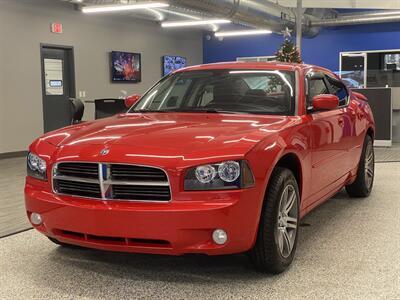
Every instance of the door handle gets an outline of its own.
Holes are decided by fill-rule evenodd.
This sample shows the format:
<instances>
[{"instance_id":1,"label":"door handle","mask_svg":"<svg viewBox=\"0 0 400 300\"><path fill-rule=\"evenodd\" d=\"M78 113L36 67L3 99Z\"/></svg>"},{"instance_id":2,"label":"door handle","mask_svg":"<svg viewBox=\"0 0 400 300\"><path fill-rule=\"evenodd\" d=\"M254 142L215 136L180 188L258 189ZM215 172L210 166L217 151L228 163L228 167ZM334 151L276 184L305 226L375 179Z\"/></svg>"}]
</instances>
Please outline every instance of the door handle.
<instances>
[{"instance_id":1,"label":"door handle","mask_svg":"<svg viewBox=\"0 0 400 300\"><path fill-rule=\"evenodd\" d=\"M344 121L341 117L339 120L338 118L338 125L341 127L345 126L344 125Z\"/></svg>"}]
</instances>

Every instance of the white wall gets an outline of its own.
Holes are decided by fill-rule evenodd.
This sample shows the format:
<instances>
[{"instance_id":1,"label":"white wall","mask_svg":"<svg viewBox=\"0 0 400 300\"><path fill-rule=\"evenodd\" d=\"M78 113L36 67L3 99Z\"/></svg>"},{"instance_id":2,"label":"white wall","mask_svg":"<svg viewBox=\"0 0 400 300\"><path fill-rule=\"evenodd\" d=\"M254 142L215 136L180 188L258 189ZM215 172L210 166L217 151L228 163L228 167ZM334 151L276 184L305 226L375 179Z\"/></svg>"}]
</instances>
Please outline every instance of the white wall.
<instances>
[{"instance_id":1,"label":"white wall","mask_svg":"<svg viewBox=\"0 0 400 300\"><path fill-rule=\"evenodd\" d=\"M43 132L42 96L41 85L40 52L40 43L74 46L76 91L86 91L86 100L97 98L122 96L121 90L125 90L130 94L143 92L161 77L161 56L168 54L186 56L189 64L202 64L202 41L201 32L182 32L178 30L170 31L161 28L158 24L117 15L85 15L72 9L71 5L57 0L0 0L0 153L26 150L28 145ZM110 83L109 54L110 50L118 50L142 53L142 82L138 84ZM63 26L63 34L50 34L50 22L61 22ZM93 118L94 114L93 104L86 104L85 119Z\"/></svg>"}]
</instances>

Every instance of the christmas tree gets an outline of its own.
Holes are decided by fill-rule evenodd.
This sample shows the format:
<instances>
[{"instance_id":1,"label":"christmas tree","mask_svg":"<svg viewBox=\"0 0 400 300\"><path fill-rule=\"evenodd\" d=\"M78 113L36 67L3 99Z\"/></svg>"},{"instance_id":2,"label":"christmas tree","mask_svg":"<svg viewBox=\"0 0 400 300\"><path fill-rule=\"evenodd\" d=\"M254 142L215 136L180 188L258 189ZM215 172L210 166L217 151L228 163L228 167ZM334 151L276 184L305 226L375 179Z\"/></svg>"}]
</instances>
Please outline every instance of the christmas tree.
<instances>
[{"instance_id":1,"label":"christmas tree","mask_svg":"<svg viewBox=\"0 0 400 300\"><path fill-rule=\"evenodd\" d=\"M283 33L285 39L283 43L276 53L276 60L281 62L285 62L302 63L302 62L299 51L290 38L290 31L292 30L286 29Z\"/></svg>"}]
</instances>

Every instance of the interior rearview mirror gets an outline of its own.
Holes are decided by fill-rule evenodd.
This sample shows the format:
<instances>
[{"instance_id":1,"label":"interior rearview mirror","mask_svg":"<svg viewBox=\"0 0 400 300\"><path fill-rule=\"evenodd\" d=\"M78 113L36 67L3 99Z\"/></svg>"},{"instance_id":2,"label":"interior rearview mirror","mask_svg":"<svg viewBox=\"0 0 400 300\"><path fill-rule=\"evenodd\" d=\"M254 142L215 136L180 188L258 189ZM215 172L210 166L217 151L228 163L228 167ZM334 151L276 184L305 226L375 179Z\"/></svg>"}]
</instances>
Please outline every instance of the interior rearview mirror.
<instances>
[{"instance_id":1,"label":"interior rearview mirror","mask_svg":"<svg viewBox=\"0 0 400 300\"><path fill-rule=\"evenodd\" d=\"M126 107L129 109L130 108L140 100L141 96L136 94L133 95L129 96L128 95L125 99L125 103L124 101Z\"/></svg>"},{"instance_id":2,"label":"interior rearview mirror","mask_svg":"<svg viewBox=\"0 0 400 300\"><path fill-rule=\"evenodd\" d=\"M328 94L320 94L322 95L317 95L313 97L312 104L314 110L331 110L337 108L339 104L339 99L336 95Z\"/></svg>"}]
</instances>

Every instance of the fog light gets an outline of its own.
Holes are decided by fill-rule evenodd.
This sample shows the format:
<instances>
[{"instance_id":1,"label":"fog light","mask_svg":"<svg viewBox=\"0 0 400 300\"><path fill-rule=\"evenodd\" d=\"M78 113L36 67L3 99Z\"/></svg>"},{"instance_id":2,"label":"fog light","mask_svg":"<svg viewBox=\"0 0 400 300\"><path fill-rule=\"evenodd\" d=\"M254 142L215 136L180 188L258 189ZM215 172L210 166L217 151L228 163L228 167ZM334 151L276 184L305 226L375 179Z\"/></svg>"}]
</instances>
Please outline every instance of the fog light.
<instances>
[{"instance_id":1,"label":"fog light","mask_svg":"<svg viewBox=\"0 0 400 300\"><path fill-rule=\"evenodd\" d=\"M40 214L36 213L32 213L30 217L30 219L31 223L35 225L39 225L42 224L42 218Z\"/></svg>"},{"instance_id":2,"label":"fog light","mask_svg":"<svg viewBox=\"0 0 400 300\"><path fill-rule=\"evenodd\" d=\"M220 229L215 229L212 235L213 240L216 244L221 245L225 244L227 240L227 234L224 230Z\"/></svg>"}]
</instances>

